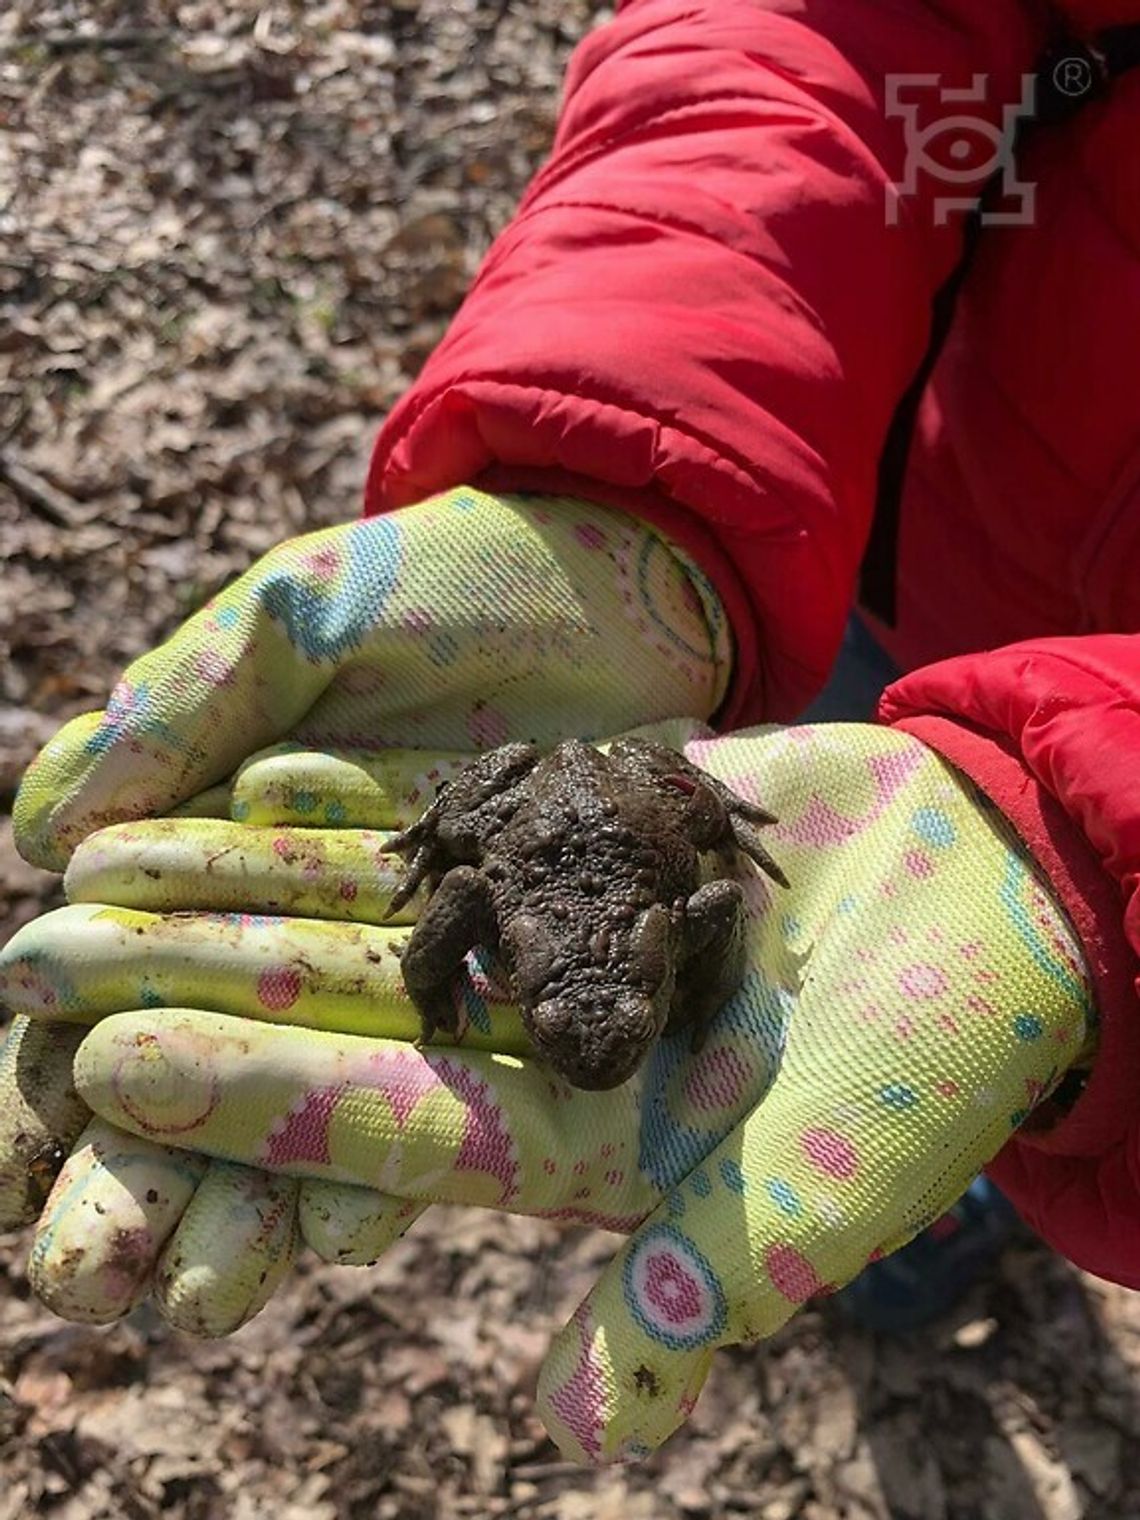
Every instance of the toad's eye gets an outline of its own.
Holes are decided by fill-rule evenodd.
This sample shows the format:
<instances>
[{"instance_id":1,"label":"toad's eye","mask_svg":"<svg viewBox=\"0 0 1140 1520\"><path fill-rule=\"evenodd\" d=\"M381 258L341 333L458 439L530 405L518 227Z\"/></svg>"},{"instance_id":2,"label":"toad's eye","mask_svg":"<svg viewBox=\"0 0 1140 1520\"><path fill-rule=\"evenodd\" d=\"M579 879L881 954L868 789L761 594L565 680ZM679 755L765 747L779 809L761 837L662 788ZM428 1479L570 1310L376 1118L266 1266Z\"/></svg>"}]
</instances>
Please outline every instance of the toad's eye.
<instances>
[{"instance_id":1,"label":"toad's eye","mask_svg":"<svg viewBox=\"0 0 1140 1520\"><path fill-rule=\"evenodd\" d=\"M691 796L695 792L697 785L696 781L692 778L679 773L674 773L661 777L662 784L682 793L687 796Z\"/></svg>"}]
</instances>

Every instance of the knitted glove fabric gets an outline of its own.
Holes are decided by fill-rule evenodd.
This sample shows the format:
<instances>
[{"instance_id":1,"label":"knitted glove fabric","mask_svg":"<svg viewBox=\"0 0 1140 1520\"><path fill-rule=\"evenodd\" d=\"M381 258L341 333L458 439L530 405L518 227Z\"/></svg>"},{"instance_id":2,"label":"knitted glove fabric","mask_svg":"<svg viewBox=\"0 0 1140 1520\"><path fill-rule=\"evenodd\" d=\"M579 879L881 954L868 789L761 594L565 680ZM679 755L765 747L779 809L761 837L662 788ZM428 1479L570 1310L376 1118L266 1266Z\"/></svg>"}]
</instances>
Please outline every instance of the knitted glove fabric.
<instances>
[{"instance_id":1,"label":"knitted glove fabric","mask_svg":"<svg viewBox=\"0 0 1140 1520\"><path fill-rule=\"evenodd\" d=\"M17 844L29 862L60 871L82 837L109 823L163 814L228 776L250 754L286 737L320 748L411 746L479 750L516 738L590 737L677 714L707 717L723 697L732 654L718 597L694 565L641 522L608 509L558 498L498 497L464 487L397 512L296 538L276 547L157 648L129 666L105 710L67 723L29 768L13 808Z\"/></svg>"},{"instance_id":2,"label":"knitted glove fabric","mask_svg":"<svg viewBox=\"0 0 1140 1520\"><path fill-rule=\"evenodd\" d=\"M716 594L691 562L643 524L618 512L561 498L502 496L461 488L387 516L307 535L280 545L124 674L105 711L74 719L48 744L25 777L13 810L17 843L29 861L62 870L78 842L105 824L156 815L247 817L250 798L230 774L260 747L282 740L283 760L253 803L279 821L350 823L362 813L392 828L410 820L448 765L442 758L434 776L402 772L390 744L450 745L465 752L522 736L551 741L571 734L605 732L675 711L707 715L722 698L731 665L731 640ZM77 1033L15 1017L0 1053L0 1229L35 1219L61 1159L76 1141L89 1115L70 1084ZM321 747L359 745L362 760L336 798L322 800L294 752L305 741ZM133 1286L120 1270L114 1294L86 1302L92 1318L124 1313L143 1278L143 1253L136 1252ZM143 1195L176 1186L167 1157L155 1150ZM257 884L238 882L221 908L245 908ZM367 1255L381 1247L368 1221L359 1220L358 1248ZM288 895L292 860L273 857L278 888ZM290 898L297 914L311 911L303 892ZM360 908L367 918L370 885L362 880Z\"/></svg>"},{"instance_id":3,"label":"knitted glove fabric","mask_svg":"<svg viewBox=\"0 0 1140 1520\"><path fill-rule=\"evenodd\" d=\"M689 758L778 815L768 840L793 886L787 893L748 871L750 971L695 1055L684 1036L663 1041L637 1077L609 1093L576 1092L527 1055L416 1047L382 1035L383 1010L371 1035L269 1024L251 988L259 941L251 926L246 992L220 1013L186 1006L112 1014L88 1035L75 1059L78 1090L104 1119L160 1144L173 1143L291 1177L382 1190L409 1199L476 1203L631 1231L632 1236L552 1349L539 1386L543 1419L566 1453L594 1462L643 1453L663 1441L692 1408L717 1346L769 1336L806 1300L849 1281L871 1257L896 1249L947 1208L1073 1063L1088 1060L1095 1015L1078 941L1040 872L1006 822L942 759L909 735L856 724L702 737L684 743ZM474 1023L495 1033L501 1015L477 978L464 995ZM677 744L685 735L675 728L656 735Z\"/></svg>"}]
</instances>

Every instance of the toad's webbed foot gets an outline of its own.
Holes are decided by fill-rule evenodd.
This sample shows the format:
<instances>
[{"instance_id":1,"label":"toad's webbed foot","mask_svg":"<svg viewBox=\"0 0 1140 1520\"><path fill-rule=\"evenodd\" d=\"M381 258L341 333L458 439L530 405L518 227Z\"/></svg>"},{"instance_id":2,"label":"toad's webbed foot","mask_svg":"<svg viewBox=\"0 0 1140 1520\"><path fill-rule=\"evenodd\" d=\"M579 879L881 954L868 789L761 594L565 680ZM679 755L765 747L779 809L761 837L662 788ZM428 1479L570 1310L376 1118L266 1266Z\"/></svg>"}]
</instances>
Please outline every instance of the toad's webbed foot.
<instances>
[{"instance_id":1,"label":"toad's webbed foot","mask_svg":"<svg viewBox=\"0 0 1140 1520\"><path fill-rule=\"evenodd\" d=\"M440 875L454 864L477 864L483 847L509 820L519 805L515 790L539 761L540 751L533 744L515 743L500 747L472 761L452 781L443 783L420 819L387 841L387 851L408 857L408 868L391 899L386 918L404 906L426 878Z\"/></svg>"},{"instance_id":2,"label":"toad's webbed foot","mask_svg":"<svg viewBox=\"0 0 1140 1520\"><path fill-rule=\"evenodd\" d=\"M777 822L774 816L759 805L739 796L727 785L691 763L687 758L666 746L635 737L617 740L609 749L609 760L628 774L655 785L671 787L689 796L686 824L690 839L700 851L736 846L778 884L787 887L789 882L760 839L757 827Z\"/></svg>"}]
</instances>

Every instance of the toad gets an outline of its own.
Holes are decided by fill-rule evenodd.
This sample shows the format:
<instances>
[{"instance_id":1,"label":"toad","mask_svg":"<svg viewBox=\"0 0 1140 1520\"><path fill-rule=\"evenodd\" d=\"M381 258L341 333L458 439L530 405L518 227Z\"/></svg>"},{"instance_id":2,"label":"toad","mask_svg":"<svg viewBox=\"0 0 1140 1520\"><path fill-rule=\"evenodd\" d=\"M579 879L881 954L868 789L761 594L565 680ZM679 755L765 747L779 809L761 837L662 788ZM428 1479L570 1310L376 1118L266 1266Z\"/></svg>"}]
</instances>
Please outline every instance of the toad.
<instances>
[{"instance_id":1,"label":"toad","mask_svg":"<svg viewBox=\"0 0 1140 1520\"><path fill-rule=\"evenodd\" d=\"M469 949L483 944L499 954L535 1048L570 1084L587 1089L612 1088L632 1076L660 1034L691 1026L696 1049L716 1012L741 983L745 971L744 900L740 882L729 877L739 851L785 887L786 878L762 845L757 828L776 820L668 747L628 737L613 743L606 755L585 742L567 740L545 754L532 744L512 743L482 755L444 786L419 820L388 843L409 862L389 911L400 908L425 879L435 887L401 957L404 983L422 1018L422 1040L459 1028L453 982ZM715 852L715 869L702 874L702 856Z\"/></svg>"}]
</instances>

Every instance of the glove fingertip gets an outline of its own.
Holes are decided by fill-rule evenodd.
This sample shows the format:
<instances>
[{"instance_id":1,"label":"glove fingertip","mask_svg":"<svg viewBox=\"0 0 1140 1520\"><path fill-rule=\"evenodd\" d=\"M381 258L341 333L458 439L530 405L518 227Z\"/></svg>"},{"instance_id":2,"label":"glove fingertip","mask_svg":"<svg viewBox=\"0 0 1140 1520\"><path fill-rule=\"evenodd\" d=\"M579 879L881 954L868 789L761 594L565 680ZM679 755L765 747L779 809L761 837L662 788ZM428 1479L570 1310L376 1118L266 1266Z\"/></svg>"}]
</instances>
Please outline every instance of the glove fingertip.
<instances>
[{"instance_id":1,"label":"glove fingertip","mask_svg":"<svg viewBox=\"0 0 1140 1520\"><path fill-rule=\"evenodd\" d=\"M90 742L107 715L102 710L80 715L65 724L32 761L21 782L12 809L13 836L18 852L30 865L61 874L76 844L91 829L76 815L68 800L75 798L97 755Z\"/></svg>"},{"instance_id":2,"label":"glove fingertip","mask_svg":"<svg viewBox=\"0 0 1140 1520\"><path fill-rule=\"evenodd\" d=\"M173 1329L200 1338L219 1338L232 1334L255 1317L271 1298L296 1259L300 1245L297 1217L298 1184L294 1179L270 1175L256 1168L216 1161L212 1162L157 1263L154 1285L155 1306Z\"/></svg>"},{"instance_id":3,"label":"glove fingertip","mask_svg":"<svg viewBox=\"0 0 1140 1520\"><path fill-rule=\"evenodd\" d=\"M649 1345L640 1327L622 1311L611 1305L596 1319L591 1301L610 1286L613 1267L553 1342L538 1378L537 1409L548 1434L567 1458L591 1466L644 1460L682 1425L693 1409L711 1367L714 1347L681 1349Z\"/></svg>"},{"instance_id":4,"label":"glove fingertip","mask_svg":"<svg viewBox=\"0 0 1140 1520\"><path fill-rule=\"evenodd\" d=\"M304 1241L325 1263L345 1265L372 1265L401 1238L428 1206L427 1202L380 1193L369 1188L318 1179L305 1179L301 1185L298 1206L299 1227Z\"/></svg>"},{"instance_id":5,"label":"glove fingertip","mask_svg":"<svg viewBox=\"0 0 1140 1520\"><path fill-rule=\"evenodd\" d=\"M61 1172L37 1228L27 1273L35 1295L52 1311L73 1322L103 1324L119 1319L142 1301L149 1289L155 1260L193 1195L206 1164L202 1159L123 1134L96 1117L90 1122Z\"/></svg>"}]
</instances>

